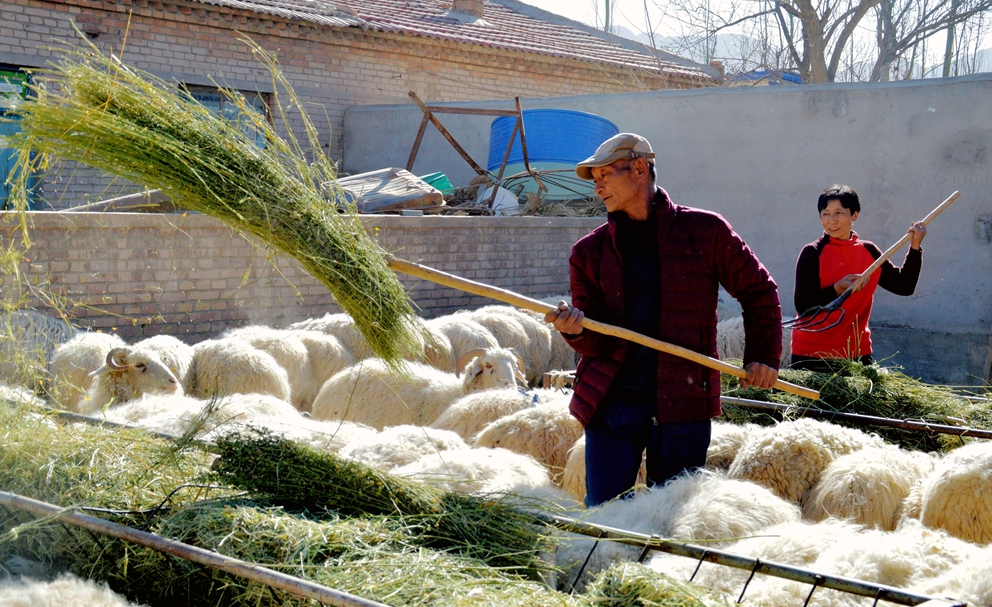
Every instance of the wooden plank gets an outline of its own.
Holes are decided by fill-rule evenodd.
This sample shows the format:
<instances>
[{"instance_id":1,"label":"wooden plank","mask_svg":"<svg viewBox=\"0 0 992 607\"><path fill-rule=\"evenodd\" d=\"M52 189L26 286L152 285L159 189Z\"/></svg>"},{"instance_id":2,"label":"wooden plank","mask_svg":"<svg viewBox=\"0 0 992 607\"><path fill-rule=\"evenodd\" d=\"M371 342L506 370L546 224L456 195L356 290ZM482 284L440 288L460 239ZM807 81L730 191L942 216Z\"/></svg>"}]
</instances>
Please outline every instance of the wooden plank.
<instances>
[{"instance_id":1,"label":"wooden plank","mask_svg":"<svg viewBox=\"0 0 992 607\"><path fill-rule=\"evenodd\" d=\"M493 110L477 108L462 108L435 106L424 106L433 113L449 113L454 114L477 115L504 116L517 116L516 110Z\"/></svg>"}]
</instances>

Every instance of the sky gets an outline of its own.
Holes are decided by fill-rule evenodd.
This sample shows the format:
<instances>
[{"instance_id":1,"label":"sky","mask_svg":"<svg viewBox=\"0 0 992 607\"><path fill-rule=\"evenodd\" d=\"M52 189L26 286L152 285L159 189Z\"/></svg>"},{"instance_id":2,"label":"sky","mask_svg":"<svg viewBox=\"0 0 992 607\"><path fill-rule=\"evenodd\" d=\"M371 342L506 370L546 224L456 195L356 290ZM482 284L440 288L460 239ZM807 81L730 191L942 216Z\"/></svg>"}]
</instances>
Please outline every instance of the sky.
<instances>
[{"instance_id":1,"label":"sky","mask_svg":"<svg viewBox=\"0 0 992 607\"><path fill-rule=\"evenodd\" d=\"M597 8L602 16L605 0L519 0L526 3L550 12L561 15L592 26L602 26L596 22ZM616 0L614 12L614 22L631 30L635 33L639 33L645 30L644 9L645 0ZM673 31L666 31L665 24L660 24L653 23L660 35L672 35L678 33ZM647 0L648 5L652 8L652 17L656 18L660 12L655 4L655 0ZM992 30L985 39L982 48L992 48ZM714 5L718 5L722 0L712 0ZM663 6L665 2L657 2Z\"/></svg>"},{"instance_id":2,"label":"sky","mask_svg":"<svg viewBox=\"0 0 992 607\"><path fill-rule=\"evenodd\" d=\"M600 8L600 15L605 4L604 0L520 0L527 4L579 21L592 26L602 25L596 22L596 6ZM617 0L614 11L614 18L617 23L637 32L644 30L643 8L644 4L643 0Z\"/></svg>"}]
</instances>

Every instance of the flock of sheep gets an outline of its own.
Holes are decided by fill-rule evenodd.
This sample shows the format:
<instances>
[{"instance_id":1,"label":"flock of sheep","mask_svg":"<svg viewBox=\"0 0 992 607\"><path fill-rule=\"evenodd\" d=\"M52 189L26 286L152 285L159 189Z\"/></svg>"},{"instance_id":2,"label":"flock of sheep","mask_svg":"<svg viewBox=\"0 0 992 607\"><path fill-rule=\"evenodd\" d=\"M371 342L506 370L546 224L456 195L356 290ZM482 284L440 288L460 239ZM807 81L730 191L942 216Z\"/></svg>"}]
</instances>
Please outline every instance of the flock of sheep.
<instances>
[{"instance_id":1,"label":"flock of sheep","mask_svg":"<svg viewBox=\"0 0 992 607\"><path fill-rule=\"evenodd\" d=\"M584 440L581 426L568 412L568 394L535 387L547 371L574 368L575 354L557 332L536 315L501 305L427 320L422 354L399 373L370 355L367 345L348 317L340 314L302 321L283 330L251 325L191 346L164 335L127 345L114 335L81 332L55 349L48 366L50 405L175 435L195 432L205 440L243 424L263 426L337 455L455 491L474 493L510 492L578 507L584 496ZM707 469L596 509L575 512L590 522L715 546L735 553L992 606L992 443L974 441L942 457L900 450L872 434L804 418L770 427L714 423ZM581 588L593 574L618 559L637 559L638 551L622 545L568 536L556 555L563 588ZM758 604L785 605L803 601L810 587L771 578L753 583L747 597ZM732 594L740 591L745 579L722 566L705 565L694 580ZM694 561L658 554L647 564L688 580L697 567ZM724 357L734 357L734 344L744 343L739 320L721 322L719 346ZM858 604L853 596L825 590L814 596L811 605ZM0 395L11 400L16 388Z\"/></svg>"}]
</instances>

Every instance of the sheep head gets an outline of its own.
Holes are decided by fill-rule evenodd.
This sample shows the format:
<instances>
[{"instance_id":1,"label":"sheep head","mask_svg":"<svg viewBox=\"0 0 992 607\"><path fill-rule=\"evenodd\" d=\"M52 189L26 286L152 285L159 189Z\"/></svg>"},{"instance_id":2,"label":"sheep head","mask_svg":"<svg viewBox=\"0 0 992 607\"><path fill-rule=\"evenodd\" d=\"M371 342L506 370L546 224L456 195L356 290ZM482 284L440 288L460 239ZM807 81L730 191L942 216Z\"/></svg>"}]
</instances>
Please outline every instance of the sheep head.
<instances>
[{"instance_id":1,"label":"sheep head","mask_svg":"<svg viewBox=\"0 0 992 607\"><path fill-rule=\"evenodd\" d=\"M473 349L463 355L458 365L464 375L463 382L466 392L478 390L516 388L518 380L526 386L526 381L523 375L523 362L514 350L506 348Z\"/></svg>"},{"instance_id":2,"label":"sheep head","mask_svg":"<svg viewBox=\"0 0 992 607\"><path fill-rule=\"evenodd\" d=\"M120 402L146 394L184 394L175 375L154 352L126 347L116 347L107 354L105 364L90 375L108 386L108 392Z\"/></svg>"}]
</instances>

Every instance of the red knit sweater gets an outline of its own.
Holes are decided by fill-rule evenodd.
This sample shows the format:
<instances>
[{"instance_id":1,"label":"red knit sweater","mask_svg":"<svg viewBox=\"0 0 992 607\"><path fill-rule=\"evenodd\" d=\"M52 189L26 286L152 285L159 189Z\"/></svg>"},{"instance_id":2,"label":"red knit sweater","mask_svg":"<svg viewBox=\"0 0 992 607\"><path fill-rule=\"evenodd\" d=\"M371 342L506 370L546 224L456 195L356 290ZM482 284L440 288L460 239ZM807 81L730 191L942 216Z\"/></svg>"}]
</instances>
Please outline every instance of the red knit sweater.
<instances>
[{"instance_id":1,"label":"red knit sweater","mask_svg":"<svg viewBox=\"0 0 992 607\"><path fill-rule=\"evenodd\" d=\"M781 350L781 311L776 283L748 246L721 216L710 212L673 204L664 190L657 188L653 204L658 237L660 305L658 312L659 339L716 358L717 288L721 285L742 304L746 338L744 364L755 361L778 369ZM624 262L615 238L617 217L610 213L608 221L575 243L570 260L570 283L573 304L590 318L618 326L626 326L624 299ZM669 354L659 353L656 409L658 422L702 420L721 414L719 372ZM573 348L581 354L570 410L585 427L590 421L627 357L627 341L584 329L579 335L564 335Z\"/></svg>"}]
</instances>

